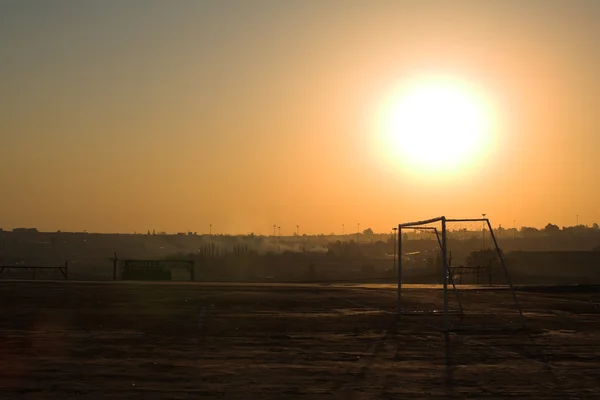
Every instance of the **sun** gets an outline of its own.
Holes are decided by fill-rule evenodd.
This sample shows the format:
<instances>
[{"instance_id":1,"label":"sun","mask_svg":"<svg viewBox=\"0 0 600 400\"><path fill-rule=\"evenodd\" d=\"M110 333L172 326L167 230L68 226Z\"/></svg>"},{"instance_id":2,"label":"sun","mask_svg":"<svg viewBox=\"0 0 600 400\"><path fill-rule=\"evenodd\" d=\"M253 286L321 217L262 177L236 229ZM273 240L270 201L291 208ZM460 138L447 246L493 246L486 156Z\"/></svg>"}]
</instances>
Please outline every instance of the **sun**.
<instances>
[{"instance_id":1,"label":"sun","mask_svg":"<svg viewBox=\"0 0 600 400\"><path fill-rule=\"evenodd\" d=\"M394 90L379 108L377 127L379 154L393 164L420 174L464 174L487 155L491 148L493 121L489 103L478 88L469 83L455 78L441 77L424 77L419 79L414 79Z\"/></svg>"}]
</instances>

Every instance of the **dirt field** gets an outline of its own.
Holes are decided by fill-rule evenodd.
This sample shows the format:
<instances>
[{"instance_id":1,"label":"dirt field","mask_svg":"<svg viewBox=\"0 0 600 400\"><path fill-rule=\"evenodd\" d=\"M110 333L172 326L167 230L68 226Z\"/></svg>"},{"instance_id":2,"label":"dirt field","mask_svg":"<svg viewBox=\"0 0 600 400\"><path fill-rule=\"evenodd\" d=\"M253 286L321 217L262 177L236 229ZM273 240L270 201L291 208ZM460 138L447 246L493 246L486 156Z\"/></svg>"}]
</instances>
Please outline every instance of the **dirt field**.
<instances>
[{"instance_id":1,"label":"dirt field","mask_svg":"<svg viewBox=\"0 0 600 400\"><path fill-rule=\"evenodd\" d=\"M340 399L509 397L520 398L600 398L600 295L596 292L558 293L531 290L517 293L526 315L528 332L462 332L446 336L435 328L441 326L441 317L407 316L398 321L395 314L396 294L392 286L262 285L231 285L105 282L4 282L0 282L0 398L156 399L219 398L301 399L336 398ZM467 290L460 294L471 324L505 323L518 326L521 319L511 306L509 292L500 290ZM425 308L439 300L439 292L428 289L412 289L405 292L406 305Z\"/></svg>"}]
</instances>

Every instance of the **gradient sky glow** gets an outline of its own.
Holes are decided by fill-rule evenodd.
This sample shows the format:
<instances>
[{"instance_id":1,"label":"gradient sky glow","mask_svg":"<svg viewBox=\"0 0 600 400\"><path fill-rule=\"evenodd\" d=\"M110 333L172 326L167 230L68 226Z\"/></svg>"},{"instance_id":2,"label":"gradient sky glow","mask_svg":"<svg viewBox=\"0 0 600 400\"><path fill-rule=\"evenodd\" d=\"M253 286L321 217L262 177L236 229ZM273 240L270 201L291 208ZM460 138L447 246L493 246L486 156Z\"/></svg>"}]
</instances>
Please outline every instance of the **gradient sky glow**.
<instances>
[{"instance_id":1,"label":"gradient sky glow","mask_svg":"<svg viewBox=\"0 0 600 400\"><path fill-rule=\"evenodd\" d=\"M189 231L227 233L270 233L274 223L289 235L298 223L303 233L351 231L357 224L386 232L397 222L435 216L476 217L485 211L495 225L570 225L600 222L600 73L600 1L516 0L492 1L320 1L83 0L63 1L0 0L0 227L109 232ZM459 76L481 89L495 105L498 140L482 168L454 177L415 179L418 174L384 162L372 150L372 118L389 90L407 78L429 72Z\"/></svg>"}]
</instances>

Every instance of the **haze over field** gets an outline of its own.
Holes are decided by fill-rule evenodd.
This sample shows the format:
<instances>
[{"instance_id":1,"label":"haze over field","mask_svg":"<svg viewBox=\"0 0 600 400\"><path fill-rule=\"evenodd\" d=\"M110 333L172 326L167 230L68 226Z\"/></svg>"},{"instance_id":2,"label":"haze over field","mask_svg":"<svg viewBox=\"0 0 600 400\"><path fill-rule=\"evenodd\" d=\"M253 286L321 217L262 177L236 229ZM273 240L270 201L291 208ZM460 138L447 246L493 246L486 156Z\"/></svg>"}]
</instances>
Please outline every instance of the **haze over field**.
<instances>
[{"instance_id":1,"label":"haze over field","mask_svg":"<svg viewBox=\"0 0 600 400\"><path fill-rule=\"evenodd\" d=\"M550 220L560 226L600 222L597 200L600 196L600 114L597 109L600 87L600 2L596 1L328 1L54 1L0 0L0 227L7 229L25 226L47 231L145 232L149 229L172 232L206 232L213 223L213 233L272 233L274 223L288 236L300 224L300 233L355 231L358 224L385 233L397 222L435 216L476 217L485 212L495 224L544 227Z\"/></svg>"}]
</instances>

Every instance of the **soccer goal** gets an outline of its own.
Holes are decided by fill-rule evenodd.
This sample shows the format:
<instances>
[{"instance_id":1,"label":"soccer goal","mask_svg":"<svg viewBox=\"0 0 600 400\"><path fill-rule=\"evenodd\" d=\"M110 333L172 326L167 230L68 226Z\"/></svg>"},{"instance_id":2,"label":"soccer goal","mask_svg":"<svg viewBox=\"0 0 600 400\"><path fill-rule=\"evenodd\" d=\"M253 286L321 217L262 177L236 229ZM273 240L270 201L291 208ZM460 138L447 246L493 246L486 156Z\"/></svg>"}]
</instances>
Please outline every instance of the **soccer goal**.
<instances>
[{"instance_id":1,"label":"soccer goal","mask_svg":"<svg viewBox=\"0 0 600 400\"><path fill-rule=\"evenodd\" d=\"M488 218L461 219L450 219L443 216L426 220L398 224L397 297L397 310L400 316L411 315L443 316L443 330L463 329L476 326L482 326L482 322L488 322L485 327L524 327L523 314L518 300L496 236ZM476 321L473 325L465 324L465 315L476 316L468 322ZM505 317L504 325L500 315Z\"/></svg>"}]
</instances>

